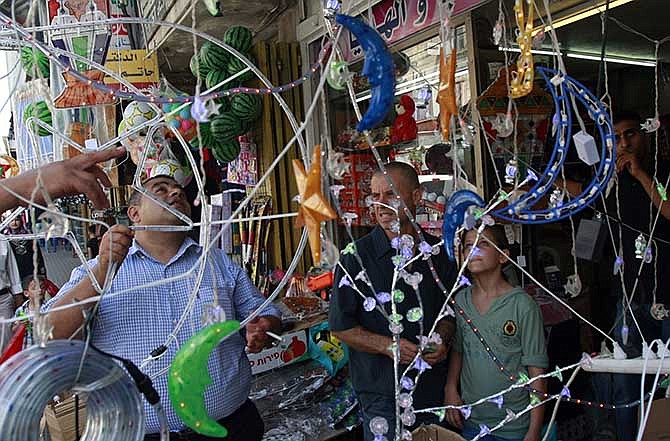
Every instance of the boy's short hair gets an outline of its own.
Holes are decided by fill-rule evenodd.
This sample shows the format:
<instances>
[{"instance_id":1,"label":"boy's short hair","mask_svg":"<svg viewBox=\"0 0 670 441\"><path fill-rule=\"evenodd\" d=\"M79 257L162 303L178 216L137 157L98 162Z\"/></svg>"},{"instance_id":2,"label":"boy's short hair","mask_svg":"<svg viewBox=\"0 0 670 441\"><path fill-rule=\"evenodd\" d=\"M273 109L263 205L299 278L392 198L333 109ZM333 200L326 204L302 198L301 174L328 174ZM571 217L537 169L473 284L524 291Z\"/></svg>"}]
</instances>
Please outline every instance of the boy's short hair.
<instances>
[{"instance_id":1,"label":"boy's short hair","mask_svg":"<svg viewBox=\"0 0 670 441\"><path fill-rule=\"evenodd\" d=\"M22 279L22 287L24 291L28 290L30 286L30 284L35 278L33 274L26 276ZM42 275L38 275L37 278L40 284L43 284L46 279L47 278Z\"/></svg>"}]
</instances>

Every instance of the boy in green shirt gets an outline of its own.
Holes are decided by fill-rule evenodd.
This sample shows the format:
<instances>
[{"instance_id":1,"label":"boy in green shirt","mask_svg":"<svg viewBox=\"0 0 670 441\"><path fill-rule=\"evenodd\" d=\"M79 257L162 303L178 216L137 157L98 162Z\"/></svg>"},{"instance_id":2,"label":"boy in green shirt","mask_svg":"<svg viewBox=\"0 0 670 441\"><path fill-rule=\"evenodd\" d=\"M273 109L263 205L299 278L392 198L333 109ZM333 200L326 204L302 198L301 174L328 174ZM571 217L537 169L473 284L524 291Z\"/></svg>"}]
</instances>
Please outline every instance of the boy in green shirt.
<instances>
[{"instance_id":1,"label":"boy in green shirt","mask_svg":"<svg viewBox=\"0 0 670 441\"><path fill-rule=\"evenodd\" d=\"M468 265L473 284L458 294L456 300L490 347L491 351L508 370L516 375L522 373L532 378L544 373L548 365L541 312L536 302L520 288L511 286L505 279L502 272L502 265L508 260L504 231L498 226L485 228ZM474 402L484 397L494 396L512 385L509 379L494 362L463 316L457 313L457 331L450 358L445 396L446 404L455 405ZM529 391L524 388L516 388L496 398L497 403L489 401L472 407L470 419L464 420L461 411L450 409L446 416L451 424L462 429L465 439L472 439L480 433L480 424L492 429L507 417L506 408L518 414L529 406ZM543 421L544 406L539 406L504 425L491 434L479 439L486 441L540 441ZM474 229L466 233L462 241L466 257L475 245L476 233ZM531 386L541 391L546 392L546 381L537 379ZM497 251L489 241L504 251L504 255Z\"/></svg>"}]
</instances>

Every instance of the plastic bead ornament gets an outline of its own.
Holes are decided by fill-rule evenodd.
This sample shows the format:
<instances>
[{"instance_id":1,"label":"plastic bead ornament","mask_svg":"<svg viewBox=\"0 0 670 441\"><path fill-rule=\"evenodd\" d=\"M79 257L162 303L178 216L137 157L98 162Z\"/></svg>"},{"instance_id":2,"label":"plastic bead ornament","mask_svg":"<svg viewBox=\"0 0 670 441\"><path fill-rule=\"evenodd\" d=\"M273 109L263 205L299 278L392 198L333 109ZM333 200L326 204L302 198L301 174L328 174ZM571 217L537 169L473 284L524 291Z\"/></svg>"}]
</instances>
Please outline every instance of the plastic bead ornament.
<instances>
[{"instance_id":1,"label":"plastic bead ornament","mask_svg":"<svg viewBox=\"0 0 670 441\"><path fill-rule=\"evenodd\" d=\"M654 303L651 307L650 312L651 316L656 320L663 320L669 317L670 317L670 312L666 309L664 304L658 303Z\"/></svg>"},{"instance_id":2,"label":"plastic bead ornament","mask_svg":"<svg viewBox=\"0 0 670 441\"><path fill-rule=\"evenodd\" d=\"M644 259L646 250L647 248L647 243L646 239L644 235L640 233L636 239L634 245L635 243L635 257L638 259Z\"/></svg>"},{"instance_id":3,"label":"plastic bead ornament","mask_svg":"<svg viewBox=\"0 0 670 441\"><path fill-rule=\"evenodd\" d=\"M365 311L370 312L374 310L377 304L375 299L371 297L366 297L363 304Z\"/></svg>"},{"instance_id":4,"label":"plastic bead ornament","mask_svg":"<svg viewBox=\"0 0 670 441\"><path fill-rule=\"evenodd\" d=\"M386 440L385 434L387 434L389 430L389 426L387 421L385 418L378 416L371 418L369 425L370 430L375 437L375 441Z\"/></svg>"},{"instance_id":5,"label":"plastic bead ornament","mask_svg":"<svg viewBox=\"0 0 670 441\"><path fill-rule=\"evenodd\" d=\"M518 173L517 163L516 159L510 159L508 163L505 168L505 178L504 176L505 183L510 185L514 184L516 178Z\"/></svg>"},{"instance_id":6,"label":"plastic bead ornament","mask_svg":"<svg viewBox=\"0 0 670 441\"><path fill-rule=\"evenodd\" d=\"M655 132L660 128L661 124L658 118L648 118L645 122L641 124L641 129L647 133L651 133Z\"/></svg>"},{"instance_id":7,"label":"plastic bead ornament","mask_svg":"<svg viewBox=\"0 0 670 441\"><path fill-rule=\"evenodd\" d=\"M344 61L333 61L329 70L328 71L326 79L327 82L330 87L336 90L345 90L347 83L351 78L353 76L350 72L348 68L348 63Z\"/></svg>"},{"instance_id":8,"label":"plastic bead ornament","mask_svg":"<svg viewBox=\"0 0 670 441\"><path fill-rule=\"evenodd\" d=\"M408 393L401 393L398 397L398 405L403 409L411 407L413 402L412 395Z\"/></svg>"},{"instance_id":9,"label":"plastic bead ornament","mask_svg":"<svg viewBox=\"0 0 670 441\"><path fill-rule=\"evenodd\" d=\"M423 318L423 312L421 308L417 307L410 309L407 313L407 320L410 322L417 322Z\"/></svg>"}]
</instances>

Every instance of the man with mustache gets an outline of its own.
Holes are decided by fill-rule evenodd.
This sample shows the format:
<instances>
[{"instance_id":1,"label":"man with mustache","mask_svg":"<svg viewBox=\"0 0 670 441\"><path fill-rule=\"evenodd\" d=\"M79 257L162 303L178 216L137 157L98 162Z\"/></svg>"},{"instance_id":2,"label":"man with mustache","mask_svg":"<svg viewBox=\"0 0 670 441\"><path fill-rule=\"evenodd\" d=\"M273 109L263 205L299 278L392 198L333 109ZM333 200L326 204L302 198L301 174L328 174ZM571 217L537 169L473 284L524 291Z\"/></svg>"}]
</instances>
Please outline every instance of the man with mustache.
<instances>
[{"instance_id":1,"label":"man with mustache","mask_svg":"<svg viewBox=\"0 0 670 441\"><path fill-rule=\"evenodd\" d=\"M404 370L418 354L432 368L425 371L413 392L413 407L417 409L443 405L443 391L446 379L446 358L455 327L452 317L440 319L436 328L439 338L434 338L422 351L417 337L420 333L419 322L407 320L409 310L422 306L424 335L426 335L437 318L446 299L446 294L438 288L427 261L420 258L405 267L410 283L399 276L393 291L394 259L401 242L409 243L410 237L415 245L408 250L417 255L420 239L402 207L396 211L397 199L384 174L379 171L371 179L371 191L374 215L378 224L373 231L356 242L356 249L374 291L365 283L357 260L352 254L344 255L341 262L348 274L339 269L336 273L329 319L332 333L350 347L350 367L352 382L363 411L365 441L372 441L374 437L369 422L375 417L383 417L389 425L387 439L394 439L396 410L395 406L392 334L389 328L390 322L377 310L366 311L363 298L350 286L354 284L367 297L376 298L377 304L391 314L390 296L394 296L398 313L403 316L401 338L399 343L400 369ZM410 165L400 162L391 162L385 166L388 176L410 213L414 216L421 194L417 173ZM453 286L456 271L454 265L448 260L442 247L437 247L439 254L431 256L437 274L448 290ZM416 293L410 282L418 273L422 279ZM436 245L439 239L424 233L426 243ZM416 370L410 370L410 376L414 377Z\"/></svg>"},{"instance_id":2,"label":"man with mustache","mask_svg":"<svg viewBox=\"0 0 670 441\"><path fill-rule=\"evenodd\" d=\"M165 231L154 227L180 225L181 221L172 213L137 191L129 199L128 214L137 231L123 225L115 225L102 236L98 258L88 262L100 286L114 263L118 268L107 296L103 296L91 332L91 342L101 350L129 360L139 366L154 354L160 353L160 357L145 365L142 372L153 378L153 384L163 400L170 429L175 439L205 441L213 438L196 434L186 427L168 403L166 371L181 345L207 325L202 320L208 308L214 306L222 309L227 319L243 320L260 307L264 300L245 272L228 258L221 249L211 248L206 260L199 260L204 250L183 231ZM208 365L212 383L204 393L204 402L210 416L229 430L227 439L261 441L263 434L263 422L255 406L248 398L251 381L251 370L245 351L258 352L268 343L267 331L280 332L279 312L273 307L269 307L246 326L246 335L237 333L218 345L211 354ZM150 176L143 184L148 193L186 216L191 215L191 206L180 183L169 175ZM75 269L70 280L47 305L46 309L70 304L97 295L83 267ZM78 333L83 321L81 309L77 307L49 313L49 319L54 328L54 338L67 338ZM171 344L163 346L185 311L194 287L195 276L178 277L195 267L194 276L199 270L205 264L204 276L192 308ZM145 400L146 440L159 440L159 421L153 408ZM165 279L174 279L158 285L132 290L137 286ZM155 226L143 230L137 226ZM111 294L126 291L116 297Z\"/></svg>"}]
</instances>

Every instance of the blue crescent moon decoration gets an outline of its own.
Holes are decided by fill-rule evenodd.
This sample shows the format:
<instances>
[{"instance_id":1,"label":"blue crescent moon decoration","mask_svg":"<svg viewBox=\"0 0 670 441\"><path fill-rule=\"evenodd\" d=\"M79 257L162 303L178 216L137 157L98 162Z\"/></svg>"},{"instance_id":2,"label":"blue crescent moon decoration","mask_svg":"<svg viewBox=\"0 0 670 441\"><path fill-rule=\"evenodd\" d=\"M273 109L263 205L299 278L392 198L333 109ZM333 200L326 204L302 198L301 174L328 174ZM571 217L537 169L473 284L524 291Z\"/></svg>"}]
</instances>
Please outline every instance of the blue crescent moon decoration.
<instances>
[{"instance_id":1,"label":"blue crescent moon decoration","mask_svg":"<svg viewBox=\"0 0 670 441\"><path fill-rule=\"evenodd\" d=\"M474 205L480 207L485 207L483 199L477 194L469 190L461 190L454 193L450 198L445 207L442 230L443 234L444 246L448 257L451 261L455 261L454 250L454 240L455 232L464 221L465 213L469 207Z\"/></svg>"},{"instance_id":2,"label":"blue crescent moon decoration","mask_svg":"<svg viewBox=\"0 0 670 441\"><path fill-rule=\"evenodd\" d=\"M382 122L388 113L394 101L395 81L395 65L384 41L376 30L357 18L341 14L337 14L336 22L348 30L357 38L365 53L365 59L362 74L367 77L371 87L370 91L371 95L369 108L357 126L357 131L362 132L373 128Z\"/></svg>"},{"instance_id":3,"label":"blue crescent moon decoration","mask_svg":"<svg viewBox=\"0 0 670 441\"><path fill-rule=\"evenodd\" d=\"M614 171L616 143L612 122L602 102L580 83L569 76L547 68L537 67L547 84L554 100L556 113L559 117L554 149L548 164L544 171L535 184L526 194L510 205L493 211L493 215L499 218L514 222L528 224L548 223L566 218L580 211L590 204L605 188ZM539 210L531 209L545 193L552 189L552 185L558 176L566 158L571 139L572 112L570 102L573 97L585 106L599 131L601 142L600 163L593 179L580 195L566 202L562 206Z\"/></svg>"}]
</instances>

